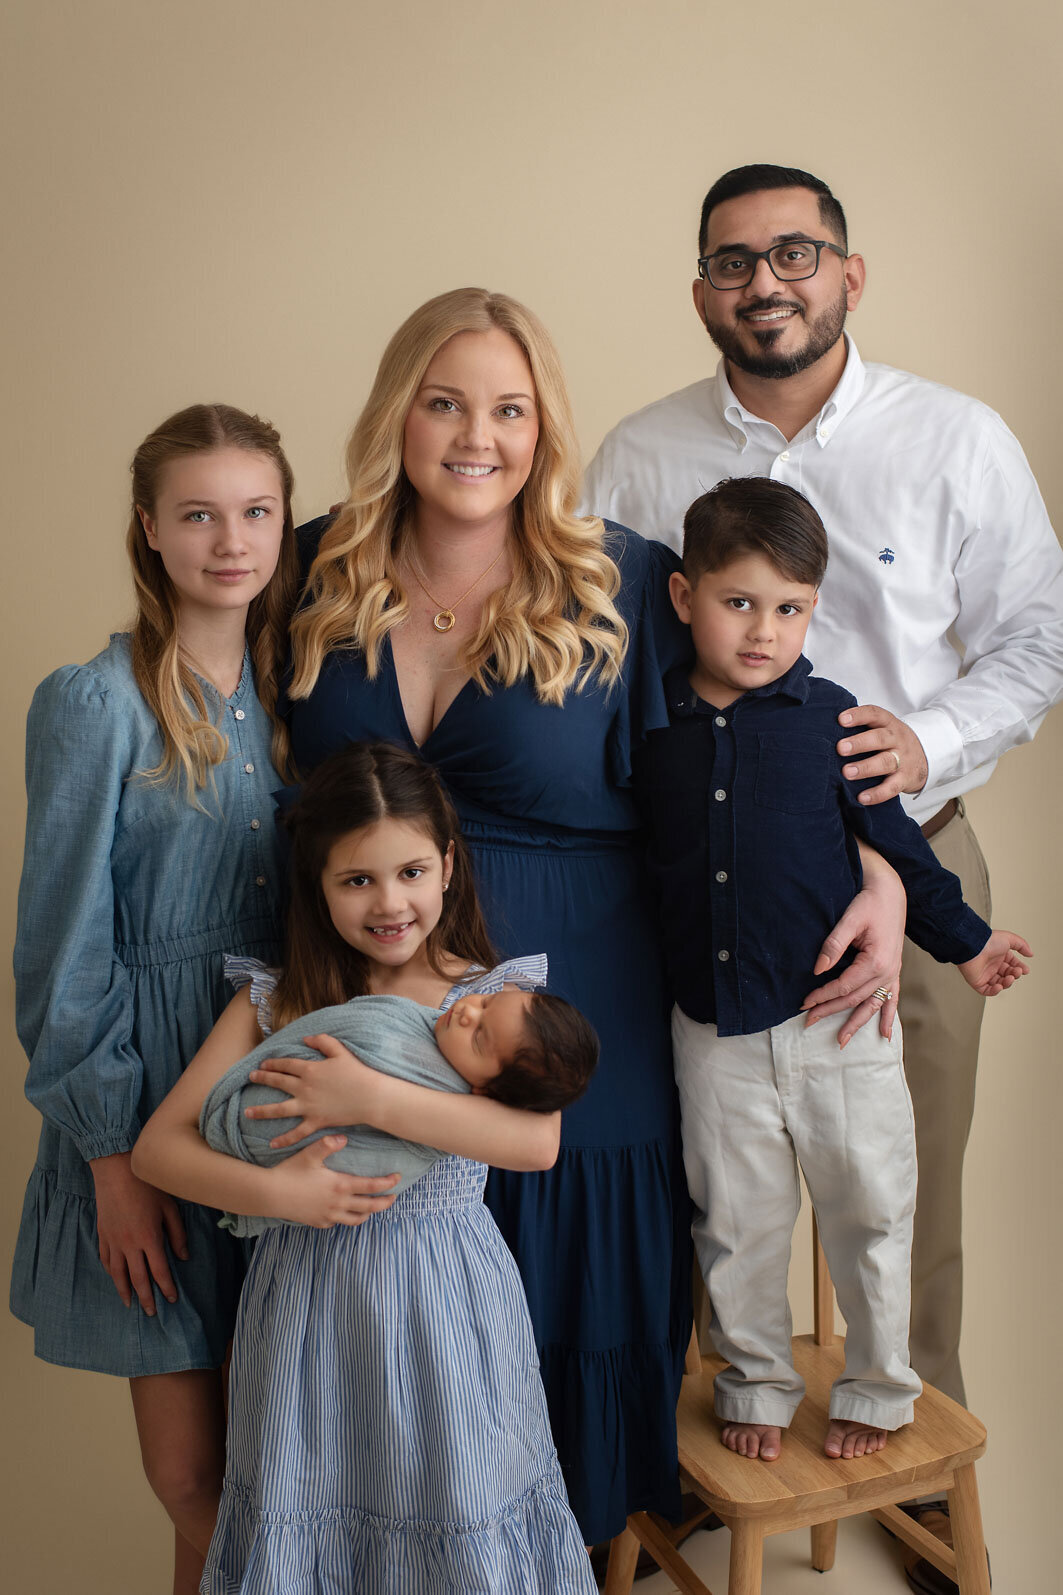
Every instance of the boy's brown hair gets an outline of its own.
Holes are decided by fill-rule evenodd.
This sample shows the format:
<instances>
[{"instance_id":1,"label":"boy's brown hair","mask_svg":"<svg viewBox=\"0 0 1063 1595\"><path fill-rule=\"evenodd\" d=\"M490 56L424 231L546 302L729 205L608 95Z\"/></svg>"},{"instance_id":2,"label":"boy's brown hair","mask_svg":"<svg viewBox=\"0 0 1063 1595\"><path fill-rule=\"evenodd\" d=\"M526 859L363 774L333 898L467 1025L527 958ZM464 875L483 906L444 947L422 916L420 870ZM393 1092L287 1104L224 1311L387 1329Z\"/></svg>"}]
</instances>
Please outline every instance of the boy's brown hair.
<instances>
[{"instance_id":1,"label":"boy's brown hair","mask_svg":"<svg viewBox=\"0 0 1063 1595\"><path fill-rule=\"evenodd\" d=\"M828 562L828 542L822 520L810 502L794 488L764 477L727 478L693 502L684 517L683 572L693 588L703 574L718 570L745 553L761 553L787 578L819 588Z\"/></svg>"}]
</instances>

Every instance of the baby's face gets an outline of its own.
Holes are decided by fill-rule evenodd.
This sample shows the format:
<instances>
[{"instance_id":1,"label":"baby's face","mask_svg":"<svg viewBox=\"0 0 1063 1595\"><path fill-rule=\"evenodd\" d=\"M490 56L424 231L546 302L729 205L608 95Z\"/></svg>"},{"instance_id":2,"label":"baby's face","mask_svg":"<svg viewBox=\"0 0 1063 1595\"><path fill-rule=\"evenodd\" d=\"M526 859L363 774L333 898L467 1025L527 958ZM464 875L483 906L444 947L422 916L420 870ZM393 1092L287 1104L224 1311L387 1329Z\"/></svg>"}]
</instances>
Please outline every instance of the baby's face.
<instances>
[{"instance_id":1,"label":"baby's face","mask_svg":"<svg viewBox=\"0 0 1063 1595\"><path fill-rule=\"evenodd\" d=\"M497 1076L506 1061L512 1058L524 1041L526 1032L526 1016L533 994L513 988L505 988L502 992L489 995L468 994L460 998L435 1022L435 1040L445 1059L475 1091Z\"/></svg>"}]
</instances>

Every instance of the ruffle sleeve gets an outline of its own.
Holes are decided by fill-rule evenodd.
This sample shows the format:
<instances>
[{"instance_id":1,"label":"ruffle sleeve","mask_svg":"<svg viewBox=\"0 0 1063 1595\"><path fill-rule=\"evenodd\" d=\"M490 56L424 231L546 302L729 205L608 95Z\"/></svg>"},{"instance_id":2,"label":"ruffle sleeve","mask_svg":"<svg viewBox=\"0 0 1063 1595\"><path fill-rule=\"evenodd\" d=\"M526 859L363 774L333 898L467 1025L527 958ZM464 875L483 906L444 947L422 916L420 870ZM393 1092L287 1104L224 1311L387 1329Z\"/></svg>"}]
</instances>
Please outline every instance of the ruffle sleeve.
<instances>
[{"instance_id":1,"label":"ruffle sleeve","mask_svg":"<svg viewBox=\"0 0 1063 1595\"><path fill-rule=\"evenodd\" d=\"M467 978L453 987L444 1001L443 1008L449 1007L454 1000L471 992L488 995L500 992L505 985L513 985L523 990L532 991L546 987L548 979L548 962L546 954L518 956L505 961L490 970L472 970Z\"/></svg>"},{"instance_id":2,"label":"ruffle sleeve","mask_svg":"<svg viewBox=\"0 0 1063 1595\"><path fill-rule=\"evenodd\" d=\"M224 954L223 959L223 969L226 980L238 991L246 986L250 987L249 996L256 1013L259 1026L264 1036L270 1036L272 1029L272 1017L271 996L278 979L279 971L266 965L254 957L242 955Z\"/></svg>"},{"instance_id":3,"label":"ruffle sleeve","mask_svg":"<svg viewBox=\"0 0 1063 1595\"><path fill-rule=\"evenodd\" d=\"M668 591L669 577L681 567L677 556L662 543L648 541L623 528L606 521L606 548L621 572L622 584L619 604L629 628L629 641L623 676L623 693L610 729L608 752L611 777L622 788L631 785L632 754L650 731L669 723L663 684L664 674L690 654L690 633L675 614Z\"/></svg>"},{"instance_id":4,"label":"ruffle sleeve","mask_svg":"<svg viewBox=\"0 0 1063 1595\"><path fill-rule=\"evenodd\" d=\"M30 1062L25 1093L44 1118L71 1137L85 1161L130 1150L138 1134L143 1065L131 1042L133 1020L130 978L114 951L115 906L110 858L124 785L136 767L137 717L118 690L90 666L70 666L50 675L35 692L28 717L26 769L28 815L14 960L17 1030Z\"/></svg>"}]
</instances>

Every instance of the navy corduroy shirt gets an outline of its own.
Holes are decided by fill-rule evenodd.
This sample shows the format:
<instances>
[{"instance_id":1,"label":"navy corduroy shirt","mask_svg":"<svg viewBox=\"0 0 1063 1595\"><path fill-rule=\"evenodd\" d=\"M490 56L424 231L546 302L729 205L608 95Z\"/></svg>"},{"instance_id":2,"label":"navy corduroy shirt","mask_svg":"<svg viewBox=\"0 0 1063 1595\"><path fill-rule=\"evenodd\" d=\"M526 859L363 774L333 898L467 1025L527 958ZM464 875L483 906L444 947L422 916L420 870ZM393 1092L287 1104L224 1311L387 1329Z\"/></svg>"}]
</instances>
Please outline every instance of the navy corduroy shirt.
<instances>
[{"instance_id":1,"label":"navy corduroy shirt","mask_svg":"<svg viewBox=\"0 0 1063 1595\"><path fill-rule=\"evenodd\" d=\"M964 962L982 951L991 928L963 902L959 880L939 864L916 823L905 814L898 799L866 807L857 802L857 792L875 783L845 781L836 747L839 713L859 701L837 684L814 676L803 655L786 674L718 709L698 698L681 668L664 678L671 725L650 733L635 762L635 781L650 831L649 860L660 908L665 954L674 999L689 1019L716 1024L721 1035L756 1033L795 1016L809 991L837 976L854 954L817 979L811 972L820 947L862 884L856 838L867 841L898 871L908 894L907 933L941 962Z\"/></svg>"}]
</instances>

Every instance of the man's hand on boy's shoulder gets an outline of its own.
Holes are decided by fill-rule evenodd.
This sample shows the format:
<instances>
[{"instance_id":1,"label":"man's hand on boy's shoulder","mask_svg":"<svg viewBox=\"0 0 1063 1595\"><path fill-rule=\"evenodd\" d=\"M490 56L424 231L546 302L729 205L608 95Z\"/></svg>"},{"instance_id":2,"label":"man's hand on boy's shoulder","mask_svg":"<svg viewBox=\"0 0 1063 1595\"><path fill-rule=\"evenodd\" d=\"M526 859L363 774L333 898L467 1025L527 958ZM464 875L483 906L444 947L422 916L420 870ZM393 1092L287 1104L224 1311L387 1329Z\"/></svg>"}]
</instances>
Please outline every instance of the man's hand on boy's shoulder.
<instances>
[{"instance_id":1,"label":"man's hand on boy's shoulder","mask_svg":"<svg viewBox=\"0 0 1063 1595\"><path fill-rule=\"evenodd\" d=\"M914 794L922 790L928 778L928 762L920 739L903 720L878 705L859 705L839 713L838 720L843 727L861 727L859 732L842 738L837 745L837 752L844 758L854 757L861 762L845 764L842 773L847 780L881 777L877 785L859 794L859 803L866 805L879 804L902 793Z\"/></svg>"}]
</instances>

